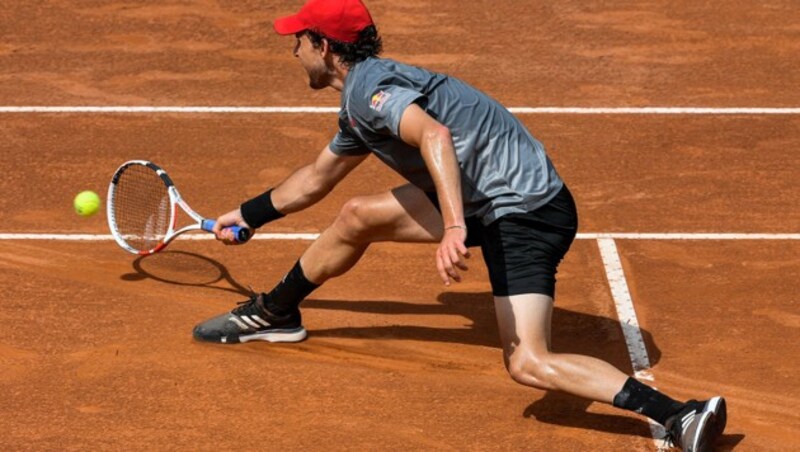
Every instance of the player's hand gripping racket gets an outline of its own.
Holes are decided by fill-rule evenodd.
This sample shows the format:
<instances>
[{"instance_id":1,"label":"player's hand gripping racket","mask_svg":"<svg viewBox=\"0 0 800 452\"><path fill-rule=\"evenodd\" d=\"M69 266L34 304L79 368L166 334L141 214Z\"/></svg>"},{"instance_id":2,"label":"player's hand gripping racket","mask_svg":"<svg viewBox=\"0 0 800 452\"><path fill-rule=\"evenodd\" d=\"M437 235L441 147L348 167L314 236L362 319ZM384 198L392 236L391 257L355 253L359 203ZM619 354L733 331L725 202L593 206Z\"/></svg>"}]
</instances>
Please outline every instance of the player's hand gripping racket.
<instances>
[{"instance_id":1,"label":"player's hand gripping racket","mask_svg":"<svg viewBox=\"0 0 800 452\"><path fill-rule=\"evenodd\" d=\"M124 249L134 254L145 255L156 253L165 247L177 236L187 231L200 230L211 232L216 222L201 216L189 207L183 199L172 181L163 169L148 161L132 160L121 165L114 175L109 186L107 205L107 216L111 232L117 243ZM235 241L240 243L248 240L252 234L249 229L237 226L230 226ZM178 206L195 222L177 230Z\"/></svg>"}]
</instances>

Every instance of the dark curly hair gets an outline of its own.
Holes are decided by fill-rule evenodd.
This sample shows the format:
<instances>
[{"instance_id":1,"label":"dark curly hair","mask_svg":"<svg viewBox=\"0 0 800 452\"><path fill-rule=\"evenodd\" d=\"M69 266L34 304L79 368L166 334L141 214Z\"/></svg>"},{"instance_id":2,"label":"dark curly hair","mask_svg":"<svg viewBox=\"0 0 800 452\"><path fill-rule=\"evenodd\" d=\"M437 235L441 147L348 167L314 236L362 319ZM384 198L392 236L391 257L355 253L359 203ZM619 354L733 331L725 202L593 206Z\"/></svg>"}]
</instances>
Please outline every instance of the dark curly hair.
<instances>
[{"instance_id":1,"label":"dark curly hair","mask_svg":"<svg viewBox=\"0 0 800 452\"><path fill-rule=\"evenodd\" d=\"M323 38L328 41L331 52L339 56L339 61L347 67L351 68L357 63L365 60L368 58L378 56L382 51L382 40L378 33L377 29L374 25L370 25L362 30L359 34L357 41L353 43L342 42L328 37L314 30L306 30L305 32L316 49L322 45Z\"/></svg>"}]
</instances>

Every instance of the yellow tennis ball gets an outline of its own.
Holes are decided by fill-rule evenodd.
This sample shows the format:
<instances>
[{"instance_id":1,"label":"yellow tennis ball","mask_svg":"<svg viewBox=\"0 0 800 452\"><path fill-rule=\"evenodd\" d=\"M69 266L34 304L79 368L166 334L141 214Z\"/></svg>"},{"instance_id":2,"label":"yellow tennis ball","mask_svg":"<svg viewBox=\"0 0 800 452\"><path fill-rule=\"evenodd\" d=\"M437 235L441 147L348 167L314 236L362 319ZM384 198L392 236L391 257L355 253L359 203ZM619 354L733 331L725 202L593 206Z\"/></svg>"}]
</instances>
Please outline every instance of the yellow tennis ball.
<instances>
[{"instance_id":1,"label":"yellow tennis ball","mask_svg":"<svg viewBox=\"0 0 800 452\"><path fill-rule=\"evenodd\" d=\"M91 216L97 213L101 205L101 199L95 192L87 190L80 193L74 198L74 208L77 213L82 216L87 217Z\"/></svg>"}]
</instances>

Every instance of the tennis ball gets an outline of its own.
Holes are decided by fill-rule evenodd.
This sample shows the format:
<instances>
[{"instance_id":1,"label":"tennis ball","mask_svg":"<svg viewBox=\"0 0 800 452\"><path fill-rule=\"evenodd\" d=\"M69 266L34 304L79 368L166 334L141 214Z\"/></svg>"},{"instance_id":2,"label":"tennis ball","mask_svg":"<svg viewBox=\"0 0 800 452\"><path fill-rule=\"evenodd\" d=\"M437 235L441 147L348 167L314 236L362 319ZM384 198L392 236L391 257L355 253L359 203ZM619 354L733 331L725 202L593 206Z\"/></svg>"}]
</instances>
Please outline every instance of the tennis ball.
<instances>
[{"instance_id":1,"label":"tennis ball","mask_svg":"<svg viewBox=\"0 0 800 452\"><path fill-rule=\"evenodd\" d=\"M87 217L94 215L100 209L101 203L100 197L95 192L86 190L80 193L74 198L74 208L77 213L82 216Z\"/></svg>"}]
</instances>

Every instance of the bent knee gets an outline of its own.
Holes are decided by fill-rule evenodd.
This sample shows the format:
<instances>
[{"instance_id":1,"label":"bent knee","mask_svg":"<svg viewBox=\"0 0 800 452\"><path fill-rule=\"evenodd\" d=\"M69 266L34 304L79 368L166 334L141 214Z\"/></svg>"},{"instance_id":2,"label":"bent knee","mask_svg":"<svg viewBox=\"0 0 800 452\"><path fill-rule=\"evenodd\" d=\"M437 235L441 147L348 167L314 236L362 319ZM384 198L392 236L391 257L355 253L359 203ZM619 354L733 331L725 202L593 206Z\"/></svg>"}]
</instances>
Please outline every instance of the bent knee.
<instances>
[{"instance_id":1,"label":"bent knee","mask_svg":"<svg viewBox=\"0 0 800 452\"><path fill-rule=\"evenodd\" d=\"M335 222L334 225L339 236L345 241L356 243L369 241L371 228L370 210L369 205L363 198L356 197L349 200L343 205Z\"/></svg>"},{"instance_id":2,"label":"bent knee","mask_svg":"<svg viewBox=\"0 0 800 452\"><path fill-rule=\"evenodd\" d=\"M537 355L529 353L523 353L517 352L511 358L507 360L506 367L511 378L518 383L544 390L552 390L556 388L553 379L554 373L550 364L550 358L549 354L543 355Z\"/></svg>"}]
</instances>

